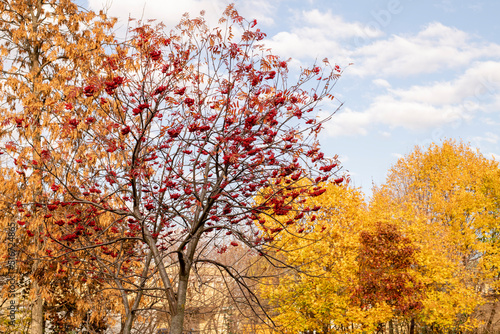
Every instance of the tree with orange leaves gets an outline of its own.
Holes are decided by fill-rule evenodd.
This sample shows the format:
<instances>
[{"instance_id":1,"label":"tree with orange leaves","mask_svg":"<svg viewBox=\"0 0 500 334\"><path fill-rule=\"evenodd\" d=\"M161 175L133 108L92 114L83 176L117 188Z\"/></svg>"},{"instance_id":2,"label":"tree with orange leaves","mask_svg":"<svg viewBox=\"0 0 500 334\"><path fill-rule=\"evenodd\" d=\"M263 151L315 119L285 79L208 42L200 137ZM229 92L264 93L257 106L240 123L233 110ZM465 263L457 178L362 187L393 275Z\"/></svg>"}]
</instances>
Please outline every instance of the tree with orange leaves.
<instances>
[{"instance_id":1,"label":"tree with orange leaves","mask_svg":"<svg viewBox=\"0 0 500 334\"><path fill-rule=\"evenodd\" d=\"M37 209L28 210L36 203L44 201L43 187L46 182L45 175L27 167L26 160L33 164L42 162L47 142L44 136L50 136L51 126L57 119L59 111L64 108L64 99L73 94L75 85L81 85L79 81L94 69L102 58L104 44L113 43L113 36L109 32L114 23L113 19L88 11L82 11L70 0L29 0L13 1L1 0L0 5L0 98L2 102L0 118L3 127L1 132L3 161L2 199L3 203L2 227L6 228L9 223L17 221L19 226L16 237L17 258L16 271L19 275L28 277L31 283L30 292L32 302L31 311L31 333L42 333L44 329L44 299L48 295L37 279L44 270L38 256L45 251L47 236L44 232L44 221ZM24 210L32 212L29 226L25 225L22 217ZM2 253L8 249L3 248Z\"/></svg>"},{"instance_id":2,"label":"tree with orange leaves","mask_svg":"<svg viewBox=\"0 0 500 334\"><path fill-rule=\"evenodd\" d=\"M361 231L360 236L360 244L358 258L359 267L358 272L358 282L354 289L353 298L363 310L376 307L380 304L386 304L391 312L387 314L386 320L393 317L409 320L410 324L409 334L415 333L415 318L423 307L424 289L423 284L419 281L416 269L418 264L416 258L417 249L409 238L403 236L401 232L395 225L388 223L376 223L372 231ZM383 325L381 321L378 325L380 331Z\"/></svg>"}]
</instances>

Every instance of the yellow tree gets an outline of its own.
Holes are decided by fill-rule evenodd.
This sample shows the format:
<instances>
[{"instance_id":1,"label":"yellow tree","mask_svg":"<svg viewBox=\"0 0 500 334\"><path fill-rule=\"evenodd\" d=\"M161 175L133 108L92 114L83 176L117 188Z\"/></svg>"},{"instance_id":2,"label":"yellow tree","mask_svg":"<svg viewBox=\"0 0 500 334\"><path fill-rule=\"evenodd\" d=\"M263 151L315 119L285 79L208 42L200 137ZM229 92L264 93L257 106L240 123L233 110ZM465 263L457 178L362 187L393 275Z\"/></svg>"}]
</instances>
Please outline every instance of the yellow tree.
<instances>
[{"instance_id":1,"label":"yellow tree","mask_svg":"<svg viewBox=\"0 0 500 334\"><path fill-rule=\"evenodd\" d=\"M63 99L73 93L73 86L80 86L80 80L99 63L103 52L103 44L113 42L113 36L109 33L115 21L104 16L106 15L82 11L71 0L21 0L17 1L1 0L0 6L0 99L2 103L0 115L2 126L2 153L17 155L13 164L3 164L5 176L3 187L4 197L11 206L11 214L2 216L2 227L6 228L10 222L20 217L12 213L23 210L37 202L43 202L42 189L52 182L40 173L25 171L26 166L19 162L23 159L37 163L41 163L44 150L44 137L53 130L51 126L59 111L64 108ZM33 300L31 329L33 333L42 333L44 328L43 311L43 292L35 276L35 272L41 269L36 256L29 258L19 258L17 262L17 271L31 275L31 291ZM47 236L43 234L42 218L32 220L31 229L36 237L30 239L18 238L18 249L24 249L27 254L37 254L45 248L44 240ZM13 204L18 200L24 204L14 209ZM18 147L22 143L27 144L22 150Z\"/></svg>"},{"instance_id":2,"label":"yellow tree","mask_svg":"<svg viewBox=\"0 0 500 334\"><path fill-rule=\"evenodd\" d=\"M279 216L273 215L261 220L262 228L274 242L276 256L289 266L300 270L286 271L277 278L270 279L262 287L262 293L269 301L275 312L273 319L287 333L301 332L306 333L335 333L358 332L374 329L377 324L390 318L392 313L391 308L384 303L364 309L354 302L352 296L358 284L358 255L360 246L360 232L368 228L366 209L362 193L358 190L349 186L339 186L335 181L325 185L326 192L319 196L305 199L301 204L310 213L297 222L293 221L295 213ZM278 231L280 225L292 224L288 232Z\"/></svg>"},{"instance_id":3,"label":"yellow tree","mask_svg":"<svg viewBox=\"0 0 500 334\"><path fill-rule=\"evenodd\" d=\"M467 328L475 325L470 316L477 305L481 303L481 295L478 288L479 284L492 283L498 267L498 241L496 237L498 229L498 192L500 176L497 162L487 159L478 152L465 144L447 140L440 145L432 144L426 151L417 147L413 152L399 160L391 170L385 184L375 189L370 209L373 216L397 224L419 249L417 256L420 275L419 279L425 286L425 297L423 301L423 309L420 313L420 325L435 329Z\"/></svg>"}]
</instances>

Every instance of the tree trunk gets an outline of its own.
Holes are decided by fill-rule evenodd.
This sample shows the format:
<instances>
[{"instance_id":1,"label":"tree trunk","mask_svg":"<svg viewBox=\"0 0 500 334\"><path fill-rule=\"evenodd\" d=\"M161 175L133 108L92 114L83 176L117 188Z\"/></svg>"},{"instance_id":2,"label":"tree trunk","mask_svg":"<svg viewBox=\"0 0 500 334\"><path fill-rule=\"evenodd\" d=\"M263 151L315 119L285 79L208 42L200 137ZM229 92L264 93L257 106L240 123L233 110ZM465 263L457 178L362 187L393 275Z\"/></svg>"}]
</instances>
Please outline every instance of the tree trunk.
<instances>
[{"instance_id":1,"label":"tree trunk","mask_svg":"<svg viewBox=\"0 0 500 334\"><path fill-rule=\"evenodd\" d=\"M389 322L389 334L394 334L394 326L392 318Z\"/></svg>"},{"instance_id":2,"label":"tree trunk","mask_svg":"<svg viewBox=\"0 0 500 334\"><path fill-rule=\"evenodd\" d=\"M177 304L176 313L172 315L171 322L170 330L170 334L182 334L185 314L185 306L187 294L188 280L189 276L189 272L179 276L179 284L177 292L178 292L177 297Z\"/></svg>"},{"instance_id":3,"label":"tree trunk","mask_svg":"<svg viewBox=\"0 0 500 334\"><path fill-rule=\"evenodd\" d=\"M44 302L43 298L41 294L41 288L38 282L38 269L40 260L36 259L33 265L33 272L31 276L31 288L34 291L35 299L32 304L31 309L31 315L30 334L43 334L45 329L44 312ZM37 239L35 245L38 252L41 248L41 245ZM41 234L40 228L38 228L37 236L40 236Z\"/></svg>"},{"instance_id":4,"label":"tree trunk","mask_svg":"<svg viewBox=\"0 0 500 334\"><path fill-rule=\"evenodd\" d=\"M31 313L31 334L44 334L44 324L43 305L43 301L37 281L35 279L32 284L32 288L33 288L35 292L36 298L33 303Z\"/></svg>"},{"instance_id":5,"label":"tree trunk","mask_svg":"<svg viewBox=\"0 0 500 334\"><path fill-rule=\"evenodd\" d=\"M415 330L415 320L413 319L411 319L410 325L409 334L414 334Z\"/></svg>"},{"instance_id":6,"label":"tree trunk","mask_svg":"<svg viewBox=\"0 0 500 334\"><path fill-rule=\"evenodd\" d=\"M123 323L122 328L120 333L123 334L130 334L132 328L134 317L134 312L133 310L126 315L125 323Z\"/></svg>"}]
</instances>

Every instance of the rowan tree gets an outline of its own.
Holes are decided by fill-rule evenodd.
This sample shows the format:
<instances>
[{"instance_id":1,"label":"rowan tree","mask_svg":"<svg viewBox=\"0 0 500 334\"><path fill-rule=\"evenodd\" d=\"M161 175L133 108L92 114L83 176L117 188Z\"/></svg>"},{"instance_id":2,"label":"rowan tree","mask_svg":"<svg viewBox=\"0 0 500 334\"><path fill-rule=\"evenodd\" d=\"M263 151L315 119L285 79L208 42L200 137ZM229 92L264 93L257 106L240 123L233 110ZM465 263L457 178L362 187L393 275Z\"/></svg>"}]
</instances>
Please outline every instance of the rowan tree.
<instances>
[{"instance_id":1,"label":"rowan tree","mask_svg":"<svg viewBox=\"0 0 500 334\"><path fill-rule=\"evenodd\" d=\"M398 161L391 171L385 184L375 190L370 210L374 216L397 225L419 250L415 255L419 270L418 280L424 285L423 307L418 325L432 328L432 330L458 328L469 328L477 325L471 317L475 307L483 302L480 286L485 283L494 284L498 266L498 243L495 238L498 218L498 180L499 174L498 163L485 157L465 144L447 140L439 145L433 144L425 150L417 148L411 153Z\"/></svg>"},{"instance_id":2,"label":"rowan tree","mask_svg":"<svg viewBox=\"0 0 500 334\"><path fill-rule=\"evenodd\" d=\"M21 155L17 157L18 164L54 182L43 187L42 211L50 205L75 204L82 213L80 222L62 227L55 223L62 217L49 216L44 211L45 233L60 247L52 251L55 257L70 252L85 252L106 247L109 257L119 257L117 250L124 241L137 242L136 247L150 254L161 279L163 293L171 319L170 333L182 333L189 279L194 265L204 263L218 267L244 286L244 277L208 255L207 245L224 253L235 247L246 247L255 254L267 256L267 241L253 222L260 213L282 215L292 211L298 195L315 197L326 191L318 184L325 181L338 170L337 161L326 158L319 148L317 136L325 120L317 117L316 105L324 98L334 99L330 92L341 73L340 66L324 62L303 70L297 83L288 83L288 62L267 51L259 42L266 36L255 26L257 21L247 22L229 5L220 22L221 26L210 30L202 18L189 19L186 15L173 31L167 33L161 24L154 26L141 24L132 30L130 40L114 49L93 76L86 77L86 83L78 87L71 85L58 112L51 113L51 131L46 135L40 160L35 162ZM263 201L254 201L264 188L268 190ZM95 231L92 224L100 221L104 217L100 231ZM312 180L306 187L300 181L304 176ZM30 146L20 141L18 152ZM298 221L304 212L296 212Z\"/></svg>"}]
</instances>

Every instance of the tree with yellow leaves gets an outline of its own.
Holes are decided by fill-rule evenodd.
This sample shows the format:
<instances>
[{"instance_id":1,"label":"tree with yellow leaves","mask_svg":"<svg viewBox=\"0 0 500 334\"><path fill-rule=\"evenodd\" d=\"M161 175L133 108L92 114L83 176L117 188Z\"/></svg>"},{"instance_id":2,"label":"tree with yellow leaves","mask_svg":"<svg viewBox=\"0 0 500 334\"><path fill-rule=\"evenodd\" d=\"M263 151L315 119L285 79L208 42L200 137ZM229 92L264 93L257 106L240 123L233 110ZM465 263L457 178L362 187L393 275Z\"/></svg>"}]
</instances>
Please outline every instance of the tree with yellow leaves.
<instances>
[{"instance_id":1,"label":"tree with yellow leaves","mask_svg":"<svg viewBox=\"0 0 500 334\"><path fill-rule=\"evenodd\" d=\"M276 257L292 268L262 285L261 293L269 300L275 311L274 321L287 333L301 332L306 333L335 333L358 332L374 329L378 323L391 317L391 307L381 304L366 308L360 307L353 297L358 283L359 268L358 257L360 246L360 232L368 228L366 208L361 192L349 186L340 186L334 182L325 185L326 192L319 196L306 199L301 204L310 213L298 222L293 221L292 213L282 216L271 216L261 221L262 227L274 240L273 246L276 250ZM288 232L274 233L278 225L293 222Z\"/></svg>"},{"instance_id":2,"label":"tree with yellow leaves","mask_svg":"<svg viewBox=\"0 0 500 334\"><path fill-rule=\"evenodd\" d=\"M417 257L419 280L424 285L425 297L422 301L423 307L418 319L420 326L434 330L459 328L464 329L471 328L477 325L471 315L476 307L483 301L479 287L484 284L497 288L495 278L498 274L498 241L497 237L499 212L498 196L500 187L500 172L496 161L488 159L465 144L447 140L439 145L433 144L425 150L417 147L413 152L399 160L391 170L385 184L375 189L370 208L372 216L397 224L418 249Z\"/></svg>"}]
</instances>

